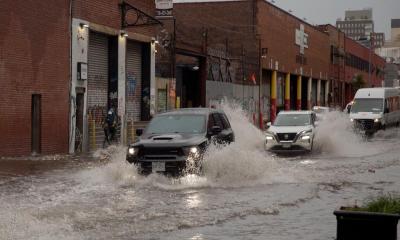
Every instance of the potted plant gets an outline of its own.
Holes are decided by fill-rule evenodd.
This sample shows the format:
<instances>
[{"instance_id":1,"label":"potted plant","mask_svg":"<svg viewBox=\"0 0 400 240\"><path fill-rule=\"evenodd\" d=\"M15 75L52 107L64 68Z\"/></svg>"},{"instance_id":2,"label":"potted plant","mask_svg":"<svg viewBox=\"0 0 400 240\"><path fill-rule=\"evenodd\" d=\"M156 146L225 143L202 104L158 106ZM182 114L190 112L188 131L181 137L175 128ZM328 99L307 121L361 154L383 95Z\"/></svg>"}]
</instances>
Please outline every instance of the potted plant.
<instances>
[{"instance_id":1,"label":"potted plant","mask_svg":"<svg viewBox=\"0 0 400 240\"><path fill-rule=\"evenodd\" d=\"M371 199L361 206L345 207L341 207L340 210L333 211L337 218L337 240L366 240L370 239L379 240L397 240L397 226L400 215L400 197L393 196L389 194Z\"/></svg>"}]
</instances>

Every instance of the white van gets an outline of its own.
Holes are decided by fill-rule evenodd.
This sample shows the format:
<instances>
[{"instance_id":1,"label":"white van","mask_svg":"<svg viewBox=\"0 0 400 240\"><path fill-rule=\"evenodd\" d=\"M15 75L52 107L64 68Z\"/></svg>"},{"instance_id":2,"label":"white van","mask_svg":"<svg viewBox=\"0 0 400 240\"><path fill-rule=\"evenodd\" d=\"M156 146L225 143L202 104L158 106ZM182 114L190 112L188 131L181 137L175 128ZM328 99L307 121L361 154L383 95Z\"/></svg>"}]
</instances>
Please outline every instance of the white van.
<instances>
[{"instance_id":1,"label":"white van","mask_svg":"<svg viewBox=\"0 0 400 240\"><path fill-rule=\"evenodd\" d=\"M385 129L387 126L400 124L400 90L395 88L362 88L356 92L350 114L350 120L354 122L355 126L367 132L373 132L379 129Z\"/></svg>"}]
</instances>

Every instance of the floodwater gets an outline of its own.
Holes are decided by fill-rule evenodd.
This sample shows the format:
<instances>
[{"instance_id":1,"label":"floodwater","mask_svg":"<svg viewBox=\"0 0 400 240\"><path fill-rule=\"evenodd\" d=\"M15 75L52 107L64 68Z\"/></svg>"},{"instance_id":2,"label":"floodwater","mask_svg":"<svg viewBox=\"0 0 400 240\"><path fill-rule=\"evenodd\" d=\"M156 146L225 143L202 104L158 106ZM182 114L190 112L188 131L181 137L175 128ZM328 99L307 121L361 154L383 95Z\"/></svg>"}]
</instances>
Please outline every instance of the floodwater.
<instances>
[{"instance_id":1,"label":"floodwater","mask_svg":"<svg viewBox=\"0 0 400 240\"><path fill-rule=\"evenodd\" d=\"M236 134L236 142L224 148L211 147L205 158L204 176L189 175L178 179L169 178L159 175L142 176L137 174L135 167L124 162L126 148L114 146L97 152L90 156L71 157L59 156L36 159L0 160L0 239L186 239L191 240L214 239L260 239L281 240L302 239L307 240L336 239L336 219L332 212L341 206L359 204L371 197L384 193L400 193L400 128L395 128L380 132L370 139L365 139L352 132L347 116L337 113L329 113L327 120L320 123L314 153L310 155L294 156L276 156L265 152L263 148L263 134L250 124L239 108L224 106Z\"/></svg>"}]
</instances>

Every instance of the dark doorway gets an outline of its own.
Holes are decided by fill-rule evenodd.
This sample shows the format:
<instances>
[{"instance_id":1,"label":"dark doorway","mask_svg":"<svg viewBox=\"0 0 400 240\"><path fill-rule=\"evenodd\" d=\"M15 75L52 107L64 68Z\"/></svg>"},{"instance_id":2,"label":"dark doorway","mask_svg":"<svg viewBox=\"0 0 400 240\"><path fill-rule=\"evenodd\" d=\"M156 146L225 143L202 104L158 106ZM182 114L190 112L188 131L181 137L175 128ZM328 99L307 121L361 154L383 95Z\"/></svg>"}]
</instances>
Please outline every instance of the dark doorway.
<instances>
[{"instance_id":1,"label":"dark doorway","mask_svg":"<svg viewBox=\"0 0 400 240\"><path fill-rule=\"evenodd\" d=\"M41 95L39 94L33 94L32 96L31 111L31 150L32 154L40 154L41 152Z\"/></svg>"},{"instance_id":2,"label":"dark doorway","mask_svg":"<svg viewBox=\"0 0 400 240\"><path fill-rule=\"evenodd\" d=\"M141 103L141 120L143 121L147 121L151 119L150 108L150 103L151 93L150 88L151 88L150 84L151 78L150 80L151 71L150 64L148 64L151 60L150 49L150 45L148 44L143 44L142 47L142 82Z\"/></svg>"},{"instance_id":3,"label":"dark doorway","mask_svg":"<svg viewBox=\"0 0 400 240\"><path fill-rule=\"evenodd\" d=\"M198 69L191 67L186 66L184 67L181 66L177 68L177 78L178 76L177 82L180 86L178 91L180 98L180 108L201 107L201 96L200 94L201 90L199 73Z\"/></svg>"},{"instance_id":4,"label":"dark doorway","mask_svg":"<svg viewBox=\"0 0 400 240\"><path fill-rule=\"evenodd\" d=\"M290 108L291 110L295 110L296 109L297 93L297 76L295 75L291 75L290 78Z\"/></svg>"},{"instance_id":5,"label":"dark doorway","mask_svg":"<svg viewBox=\"0 0 400 240\"><path fill-rule=\"evenodd\" d=\"M75 114L76 118L75 139L75 151L77 152L81 152L82 150L83 136L83 119L84 99L84 93L83 91L79 91L79 93L77 88L76 103L76 110Z\"/></svg>"},{"instance_id":6,"label":"dark doorway","mask_svg":"<svg viewBox=\"0 0 400 240\"><path fill-rule=\"evenodd\" d=\"M117 113L118 103L118 38L113 36L108 38L108 60L109 58L108 65L108 73L109 77L108 86L108 109L113 108Z\"/></svg>"},{"instance_id":7,"label":"dark doorway","mask_svg":"<svg viewBox=\"0 0 400 240\"><path fill-rule=\"evenodd\" d=\"M308 102L307 96L308 94L308 78L304 78L303 76L301 83L302 81L301 92L302 90L301 101L301 108L302 110L306 110L308 107L307 108Z\"/></svg>"}]
</instances>

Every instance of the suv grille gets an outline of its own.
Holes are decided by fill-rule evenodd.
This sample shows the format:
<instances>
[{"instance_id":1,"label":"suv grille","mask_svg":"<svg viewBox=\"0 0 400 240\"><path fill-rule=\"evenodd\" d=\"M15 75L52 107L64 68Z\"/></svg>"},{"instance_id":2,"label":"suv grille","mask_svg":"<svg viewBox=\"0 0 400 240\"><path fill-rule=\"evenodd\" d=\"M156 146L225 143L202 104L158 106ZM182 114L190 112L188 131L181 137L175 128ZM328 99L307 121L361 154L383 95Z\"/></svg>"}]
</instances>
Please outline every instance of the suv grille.
<instances>
[{"instance_id":1,"label":"suv grille","mask_svg":"<svg viewBox=\"0 0 400 240\"><path fill-rule=\"evenodd\" d=\"M358 127L364 130L369 130L373 129L374 125L374 120L370 119L359 119L361 120L357 120L357 127Z\"/></svg>"},{"instance_id":2,"label":"suv grille","mask_svg":"<svg viewBox=\"0 0 400 240\"><path fill-rule=\"evenodd\" d=\"M153 155L162 155L169 156L167 155L174 156L182 156L183 154L183 152L181 148L142 148L140 151L140 155L144 156Z\"/></svg>"},{"instance_id":3,"label":"suv grille","mask_svg":"<svg viewBox=\"0 0 400 240\"><path fill-rule=\"evenodd\" d=\"M277 133L277 138L278 136L279 141L293 141L295 138L297 134L298 133Z\"/></svg>"}]
</instances>

